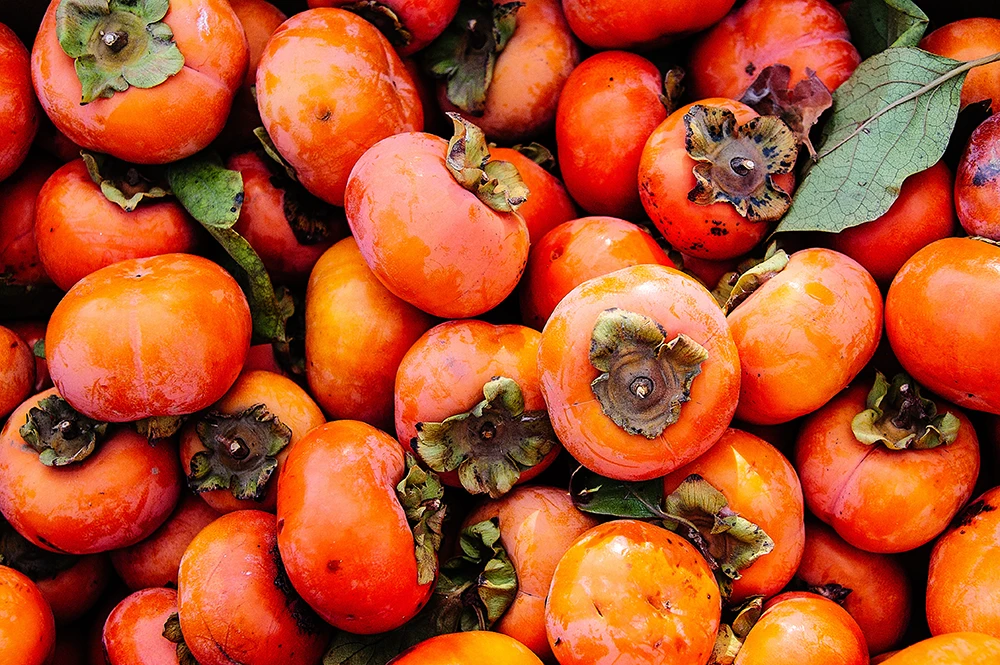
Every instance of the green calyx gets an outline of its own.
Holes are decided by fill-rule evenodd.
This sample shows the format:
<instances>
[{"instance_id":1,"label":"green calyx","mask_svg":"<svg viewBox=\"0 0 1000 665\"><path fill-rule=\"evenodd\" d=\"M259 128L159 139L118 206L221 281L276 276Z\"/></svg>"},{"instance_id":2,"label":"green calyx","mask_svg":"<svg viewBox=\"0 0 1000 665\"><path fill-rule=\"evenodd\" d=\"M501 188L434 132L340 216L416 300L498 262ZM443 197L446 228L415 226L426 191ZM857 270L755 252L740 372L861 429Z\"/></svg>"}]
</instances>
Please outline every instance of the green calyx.
<instances>
[{"instance_id":1,"label":"green calyx","mask_svg":"<svg viewBox=\"0 0 1000 665\"><path fill-rule=\"evenodd\" d=\"M514 212L528 199L529 191L515 166L509 162L491 159L488 143L481 129L455 113L448 113L454 124L455 132L449 143L445 164L457 182L491 208L499 212Z\"/></svg>"},{"instance_id":2,"label":"green calyx","mask_svg":"<svg viewBox=\"0 0 1000 665\"><path fill-rule=\"evenodd\" d=\"M862 443L869 445L881 444L892 450L912 449L917 450L933 448L951 443L957 438L961 423L955 415L949 412L938 414L936 406L932 400L922 397L919 385L905 373L897 374L890 383L882 373L878 372L873 386L867 398L867 408L853 418L851 426L856 439Z\"/></svg>"},{"instance_id":3,"label":"green calyx","mask_svg":"<svg viewBox=\"0 0 1000 665\"><path fill-rule=\"evenodd\" d=\"M544 169L549 172L554 172L556 168L556 160L555 156L547 147L540 143L534 141L527 144L518 144L513 146L512 149L523 155Z\"/></svg>"},{"instance_id":4,"label":"green calyx","mask_svg":"<svg viewBox=\"0 0 1000 665\"><path fill-rule=\"evenodd\" d=\"M396 13L387 6L373 0L362 0L339 7L342 9L353 12L375 26L388 40L393 47L400 48L407 46L412 42L412 34L404 25Z\"/></svg>"},{"instance_id":5,"label":"green calyx","mask_svg":"<svg viewBox=\"0 0 1000 665\"><path fill-rule=\"evenodd\" d=\"M602 373L592 382L592 389L605 414L628 433L654 439L680 418L682 404L690 400L691 387L708 355L707 350L688 336L680 334L668 341L665 330L654 320L644 315L613 307L598 315L592 334L590 353L591 364Z\"/></svg>"},{"instance_id":6,"label":"green calyx","mask_svg":"<svg viewBox=\"0 0 1000 665\"><path fill-rule=\"evenodd\" d=\"M198 665L197 661L186 644L181 628L179 620L179 615L175 612L170 615L164 625L162 636L170 642L176 645L176 654L179 665Z\"/></svg>"},{"instance_id":7,"label":"green calyx","mask_svg":"<svg viewBox=\"0 0 1000 665\"><path fill-rule=\"evenodd\" d=\"M133 212L139 204L148 199L153 200L160 199L173 195L168 186L161 182L148 178L134 166L100 153L90 153L83 151L81 155L91 178L108 200L118 205L126 212Z\"/></svg>"},{"instance_id":8,"label":"green calyx","mask_svg":"<svg viewBox=\"0 0 1000 665\"><path fill-rule=\"evenodd\" d=\"M789 256L784 250L778 249L776 243L771 243L763 259L749 259L739 264L736 271L725 274L712 293L723 310L724 314L728 315L766 282L781 272L787 265L789 261Z\"/></svg>"},{"instance_id":9,"label":"green calyx","mask_svg":"<svg viewBox=\"0 0 1000 665\"><path fill-rule=\"evenodd\" d=\"M454 20L444 31L424 52L424 61L430 75L447 80L446 94L449 101L458 108L473 115L483 115L487 93L492 80L496 60L515 32L517 11L523 6L524 2L508 2L495 4L490 0L465 0L461 4Z\"/></svg>"},{"instance_id":10,"label":"green calyx","mask_svg":"<svg viewBox=\"0 0 1000 665\"><path fill-rule=\"evenodd\" d=\"M55 577L61 572L73 567L81 558L75 556L53 552L38 547L19 534L12 526L0 517L0 565L15 569L34 581L50 579Z\"/></svg>"},{"instance_id":11,"label":"green calyx","mask_svg":"<svg viewBox=\"0 0 1000 665\"><path fill-rule=\"evenodd\" d=\"M739 606L725 611L724 616L727 621L721 624L711 657L706 665L729 665L733 664L749 633L759 619L763 611L763 596L753 596Z\"/></svg>"},{"instance_id":12,"label":"green calyx","mask_svg":"<svg viewBox=\"0 0 1000 665\"><path fill-rule=\"evenodd\" d=\"M55 394L42 400L29 410L25 424L20 427L19 432L21 436L39 455L40 462L45 465L58 467L81 462L93 453L98 442L105 436L108 423L97 421L84 416L72 408L67 401Z\"/></svg>"},{"instance_id":13,"label":"green calyx","mask_svg":"<svg viewBox=\"0 0 1000 665\"><path fill-rule=\"evenodd\" d=\"M473 495L485 493L494 498L502 497L516 484L522 472L539 464L554 448L557 441L546 411L525 411L522 391L514 380L498 376L485 384L483 389L484 399L467 412L452 416L439 423L418 423L414 446L419 457L432 469L440 473L457 470L462 486Z\"/></svg>"},{"instance_id":14,"label":"green calyx","mask_svg":"<svg viewBox=\"0 0 1000 665\"><path fill-rule=\"evenodd\" d=\"M58 41L66 55L75 59L75 69L82 86L82 105L100 98L110 98L117 92L125 92L131 85L140 88L153 88L177 73L184 67L184 58L173 39L172 29L162 21L169 9L169 0L61 0L56 12L56 29Z\"/></svg>"},{"instance_id":15,"label":"green calyx","mask_svg":"<svg viewBox=\"0 0 1000 665\"><path fill-rule=\"evenodd\" d=\"M396 488L397 496L413 531L417 566L418 584L423 585L433 582L438 571L438 553L442 540L442 527L446 512L446 506L443 501L444 489L437 475L421 468L412 454L406 453L406 474Z\"/></svg>"},{"instance_id":16,"label":"green calyx","mask_svg":"<svg viewBox=\"0 0 1000 665\"><path fill-rule=\"evenodd\" d=\"M267 485L278 465L276 455L290 443L292 431L263 405L257 404L237 414L208 413L195 424L196 433L206 449L195 454L191 459L187 485L196 493L228 488L236 499L262 501L266 495Z\"/></svg>"}]
</instances>

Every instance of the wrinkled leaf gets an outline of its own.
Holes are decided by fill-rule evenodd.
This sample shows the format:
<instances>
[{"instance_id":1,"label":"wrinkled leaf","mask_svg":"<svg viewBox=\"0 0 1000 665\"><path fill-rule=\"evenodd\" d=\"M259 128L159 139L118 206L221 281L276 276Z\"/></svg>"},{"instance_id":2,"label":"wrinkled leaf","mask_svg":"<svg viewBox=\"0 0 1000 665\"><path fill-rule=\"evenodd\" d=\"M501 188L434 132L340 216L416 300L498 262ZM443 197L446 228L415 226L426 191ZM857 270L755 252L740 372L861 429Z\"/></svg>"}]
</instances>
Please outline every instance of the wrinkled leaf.
<instances>
[{"instance_id":1,"label":"wrinkled leaf","mask_svg":"<svg viewBox=\"0 0 1000 665\"><path fill-rule=\"evenodd\" d=\"M915 4L910 0L853 0L847 13L846 18L853 42L864 59L890 48L917 46L925 32L929 21L928 16Z\"/></svg>"},{"instance_id":2,"label":"wrinkled leaf","mask_svg":"<svg viewBox=\"0 0 1000 665\"><path fill-rule=\"evenodd\" d=\"M792 131L797 142L806 146L811 155L816 153L809 137L810 131L824 112L832 105L833 99L830 92L813 70L807 68L807 77L797 83L793 89L789 89L791 69L784 64L775 64L763 69L740 100L761 115L775 115L782 119Z\"/></svg>"}]
</instances>

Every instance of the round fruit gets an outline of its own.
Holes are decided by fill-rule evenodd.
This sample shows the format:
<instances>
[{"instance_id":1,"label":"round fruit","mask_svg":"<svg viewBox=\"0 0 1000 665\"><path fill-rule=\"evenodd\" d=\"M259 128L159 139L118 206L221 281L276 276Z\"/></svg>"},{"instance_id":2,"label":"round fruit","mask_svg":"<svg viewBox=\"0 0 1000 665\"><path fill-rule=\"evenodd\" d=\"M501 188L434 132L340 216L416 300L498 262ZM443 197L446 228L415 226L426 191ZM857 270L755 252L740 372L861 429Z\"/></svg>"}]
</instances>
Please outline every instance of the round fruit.
<instances>
[{"instance_id":1,"label":"round fruit","mask_svg":"<svg viewBox=\"0 0 1000 665\"><path fill-rule=\"evenodd\" d=\"M509 162L514 165L531 195L518 209L518 213L524 220L532 244L536 243L547 233L558 225L577 217L577 210L563 183L532 158L528 156L534 151L545 164L545 158L555 160L550 152L539 144L534 143L520 148L523 152L509 148L490 148L492 159Z\"/></svg>"},{"instance_id":2,"label":"round fruit","mask_svg":"<svg viewBox=\"0 0 1000 665\"><path fill-rule=\"evenodd\" d=\"M10 179L0 183L0 273L8 273L15 283L28 284L38 284L50 281L42 266L35 236L35 215L38 193L57 166L47 160L32 158Z\"/></svg>"},{"instance_id":3,"label":"round fruit","mask_svg":"<svg viewBox=\"0 0 1000 665\"><path fill-rule=\"evenodd\" d=\"M0 566L0 603L4 620L0 622L0 661L21 665L46 665L55 648L55 627L52 613L37 587L25 575L5 566Z\"/></svg>"},{"instance_id":4,"label":"round fruit","mask_svg":"<svg viewBox=\"0 0 1000 665\"><path fill-rule=\"evenodd\" d=\"M391 661L389 665L541 665L541 661L524 646L506 635L484 631L454 633L437 636L420 643Z\"/></svg>"},{"instance_id":5,"label":"round fruit","mask_svg":"<svg viewBox=\"0 0 1000 665\"><path fill-rule=\"evenodd\" d=\"M132 594L119 603L110 614L104 626L102 639L105 655L110 665L178 665L177 645L164 637L165 627L171 615L177 615L177 590L163 588L149 588Z\"/></svg>"},{"instance_id":6,"label":"round fruit","mask_svg":"<svg viewBox=\"0 0 1000 665\"><path fill-rule=\"evenodd\" d=\"M35 359L31 348L11 329L0 326L0 420L8 415L31 394L35 381Z\"/></svg>"},{"instance_id":7,"label":"round fruit","mask_svg":"<svg viewBox=\"0 0 1000 665\"><path fill-rule=\"evenodd\" d=\"M27 50L12 29L0 22L0 123L4 128L4 140L0 148L0 182L13 174L23 164L38 128L40 112L32 87L30 58Z\"/></svg>"},{"instance_id":8,"label":"round fruit","mask_svg":"<svg viewBox=\"0 0 1000 665\"><path fill-rule=\"evenodd\" d=\"M735 4L735 0L681 0L667 3L647 2L624 6L614 0L563 0L563 7L573 32L586 44L596 49L644 49L668 44L673 38L703 30L722 19Z\"/></svg>"},{"instance_id":9,"label":"round fruit","mask_svg":"<svg viewBox=\"0 0 1000 665\"><path fill-rule=\"evenodd\" d=\"M453 19L459 7L459 0L383 0L379 2L358 2L354 0L308 0L309 7L343 7L355 12L378 27L402 56L409 56L425 48L439 36Z\"/></svg>"},{"instance_id":10,"label":"round fruit","mask_svg":"<svg viewBox=\"0 0 1000 665\"><path fill-rule=\"evenodd\" d=\"M917 643L901 651L881 664L884 665L967 665L971 663L988 663L1000 658L1000 639L979 633L966 632L936 636Z\"/></svg>"},{"instance_id":11,"label":"round fruit","mask_svg":"<svg viewBox=\"0 0 1000 665\"><path fill-rule=\"evenodd\" d=\"M1000 240L1000 158L1000 114L995 114L986 120L974 130L959 163L955 184L955 204L962 227L969 235L980 236L994 240ZM1000 107L1000 93L996 104Z\"/></svg>"},{"instance_id":12,"label":"round fruit","mask_svg":"<svg viewBox=\"0 0 1000 665\"><path fill-rule=\"evenodd\" d=\"M967 61L991 55L1000 51L1000 18L975 17L956 21L940 27L924 37L918 46L929 52L959 61ZM978 67L969 71L963 84L961 95L961 107L983 100L992 100L993 113L1000 111L1000 63L995 63Z\"/></svg>"}]
</instances>

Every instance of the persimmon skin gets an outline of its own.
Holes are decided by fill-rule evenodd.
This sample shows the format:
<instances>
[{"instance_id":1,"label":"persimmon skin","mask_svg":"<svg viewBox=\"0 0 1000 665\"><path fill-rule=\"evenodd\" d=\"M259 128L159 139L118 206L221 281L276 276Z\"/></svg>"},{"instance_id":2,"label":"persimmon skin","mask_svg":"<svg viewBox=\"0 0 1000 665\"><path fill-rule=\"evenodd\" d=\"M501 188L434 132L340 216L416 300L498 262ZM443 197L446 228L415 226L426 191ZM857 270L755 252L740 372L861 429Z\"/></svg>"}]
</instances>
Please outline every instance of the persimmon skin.
<instances>
[{"instance_id":1,"label":"persimmon skin","mask_svg":"<svg viewBox=\"0 0 1000 665\"><path fill-rule=\"evenodd\" d=\"M454 18L460 4L458 0L383 0L381 4L395 13L405 29L411 33L411 39L409 43L397 49L401 56L410 56L426 47L439 36ZM326 7L340 7L351 4L356 0L308 0L309 8Z\"/></svg>"},{"instance_id":2,"label":"persimmon skin","mask_svg":"<svg viewBox=\"0 0 1000 665\"><path fill-rule=\"evenodd\" d=\"M14 31L0 22L0 123L4 128L4 140L0 147L0 182L11 176L25 160L38 129L41 112L32 87L30 55Z\"/></svg>"},{"instance_id":3,"label":"persimmon skin","mask_svg":"<svg viewBox=\"0 0 1000 665\"><path fill-rule=\"evenodd\" d=\"M1000 158L1000 114L994 114L974 130L959 163L954 189L955 195L955 204L962 227L970 236L981 236L996 240L1000 238L1000 182L995 165ZM1000 93L996 105L1000 108ZM1000 19L995 22L1000 26Z\"/></svg>"},{"instance_id":4,"label":"persimmon skin","mask_svg":"<svg viewBox=\"0 0 1000 665\"><path fill-rule=\"evenodd\" d=\"M867 665L869 661L868 649L861 629L848 612L832 601L812 593L787 593L773 598L748 635L735 660L733 665L790 665L804 663L812 665Z\"/></svg>"},{"instance_id":5,"label":"persimmon skin","mask_svg":"<svg viewBox=\"0 0 1000 665\"><path fill-rule=\"evenodd\" d=\"M212 490L200 493L199 497L220 514L241 510L259 510L273 513L276 508L278 475L291 449L310 430L324 423L326 419L319 407L306 391L289 378L267 371L242 372L234 384L222 399L212 406L212 411L234 416L258 404L264 404L268 411L291 430L291 437L287 445L276 456L278 468L268 481L263 499L259 501L236 499L228 488ZM188 423L180 434L180 457L185 477L191 474L191 459L200 452L207 450L197 432L195 423Z\"/></svg>"},{"instance_id":6,"label":"persimmon skin","mask_svg":"<svg viewBox=\"0 0 1000 665\"><path fill-rule=\"evenodd\" d=\"M175 43L185 59L185 67L156 87L146 89L134 88L81 105L82 87L75 71L74 59L64 53L57 38L55 14L61 0L52 0L42 22L32 53L32 78L39 101L57 129L82 148L110 154L128 162L142 164L163 164L183 159L203 149L219 135L227 119L235 94L243 82L248 66L249 50L242 26L227 0L171 0L168 14L163 20L172 30Z\"/></svg>"},{"instance_id":7,"label":"persimmon skin","mask_svg":"<svg viewBox=\"0 0 1000 665\"><path fill-rule=\"evenodd\" d=\"M177 645L169 641L163 636L164 626L168 618L177 611L177 590L164 588L150 588L135 592L119 603L110 614L104 626L102 640L106 657L110 665L178 665Z\"/></svg>"},{"instance_id":8,"label":"persimmon skin","mask_svg":"<svg viewBox=\"0 0 1000 665\"><path fill-rule=\"evenodd\" d=\"M32 352L37 342L44 340L46 328L45 321L22 321L8 322L7 327L20 337ZM52 386L45 359L35 355L35 372L34 393L40 392Z\"/></svg>"},{"instance_id":9,"label":"persimmon skin","mask_svg":"<svg viewBox=\"0 0 1000 665\"><path fill-rule=\"evenodd\" d=\"M287 458L278 486L278 541L288 577L303 599L327 622L337 628L360 634L380 633L398 627L416 615L430 597L434 583L418 584L413 535L395 491L405 472L404 455L398 443L388 435L360 421L341 420L315 428L300 441Z\"/></svg>"},{"instance_id":10,"label":"persimmon skin","mask_svg":"<svg viewBox=\"0 0 1000 665\"><path fill-rule=\"evenodd\" d=\"M39 192L35 216L35 234L40 259L47 274L60 289L67 290L84 277L102 268L126 259L149 257L169 253L191 253L198 247L199 239L195 223L175 199L141 203L131 214L108 200L91 178L83 159L77 159L64 165L49 178Z\"/></svg>"},{"instance_id":11,"label":"persimmon skin","mask_svg":"<svg viewBox=\"0 0 1000 665\"><path fill-rule=\"evenodd\" d=\"M454 633L436 636L418 644L390 661L390 665L541 665L541 661L526 647L507 635L486 631L471 631Z\"/></svg>"},{"instance_id":12,"label":"persimmon skin","mask_svg":"<svg viewBox=\"0 0 1000 665\"><path fill-rule=\"evenodd\" d=\"M734 414L739 387L739 358L729 330L714 298L693 278L663 266L643 265L626 268L582 283L559 303L543 330L538 359L542 391L555 432L565 448L586 467L602 475L625 480L644 480L662 476L698 457L721 437ZM668 426L655 440L628 434L605 415L590 385L601 373L590 364L589 353L594 323L601 311L615 307L652 317L665 329L667 341L683 332L707 349L709 356L691 385L690 400L682 405L678 422Z\"/></svg>"},{"instance_id":13,"label":"persimmon skin","mask_svg":"<svg viewBox=\"0 0 1000 665\"><path fill-rule=\"evenodd\" d=\"M126 260L98 270L77 282L54 310L46 334L46 354L50 374L60 393L75 409L94 419L125 423L147 417L189 414L213 404L227 391L240 373L249 345L252 325L248 303L235 280L216 264L204 258L185 254L167 254L149 258Z\"/></svg>"},{"instance_id":14,"label":"persimmon skin","mask_svg":"<svg viewBox=\"0 0 1000 665\"><path fill-rule=\"evenodd\" d=\"M615 49L642 50L665 45L674 38L706 29L723 18L735 4L735 0L685 0L669 3L644 3L626 6L611 0L562 0L564 11L574 34L589 46L600 50Z\"/></svg>"},{"instance_id":15,"label":"persimmon skin","mask_svg":"<svg viewBox=\"0 0 1000 665\"><path fill-rule=\"evenodd\" d=\"M55 644L55 626L52 613L35 584L23 574L5 566L0 566L0 661L21 665L45 665L54 652Z\"/></svg>"},{"instance_id":16,"label":"persimmon skin","mask_svg":"<svg viewBox=\"0 0 1000 665\"><path fill-rule=\"evenodd\" d=\"M80 555L97 553L131 545L150 535L167 517L173 509L180 493L181 480L176 448L172 442L160 439L154 446L132 429L112 427L87 460L64 467L47 467L38 460L38 454L21 437L18 430L27 420L28 411L40 401L58 393L53 389L30 398L15 410L0 432L0 511L19 533L37 546L47 550Z\"/></svg>"},{"instance_id":17,"label":"persimmon skin","mask_svg":"<svg viewBox=\"0 0 1000 665\"><path fill-rule=\"evenodd\" d=\"M762 286L729 314L728 321L741 358L742 386L736 418L755 424L780 424L815 411L848 385L873 356L882 332L882 298L875 281L858 263L842 254L826 249L807 249L792 254L786 267Z\"/></svg>"},{"instance_id":18,"label":"persimmon skin","mask_svg":"<svg viewBox=\"0 0 1000 665\"><path fill-rule=\"evenodd\" d=\"M423 127L422 107L411 77L388 42L376 28L356 15L341 9L319 8L298 13L280 26L268 42L258 67L256 85L258 106L264 126L281 155L293 166L301 183L316 196L336 206L344 206L344 192L351 169L366 150L383 138L403 132L418 131Z\"/></svg>"},{"instance_id":19,"label":"persimmon skin","mask_svg":"<svg viewBox=\"0 0 1000 665\"><path fill-rule=\"evenodd\" d=\"M983 17L962 19L945 25L924 36L918 47L932 53L960 61L967 61L987 56L1000 51L1000 19ZM995 115L1000 109L1000 64L994 63L989 65L977 67L968 72L961 91L961 104L963 108L969 104L992 98L992 109Z\"/></svg>"},{"instance_id":20,"label":"persimmon skin","mask_svg":"<svg viewBox=\"0 0 1000 665\"><path fill-rule=\"evenodd\" d=\"M893 280L886 299L886 332L893 352L907 372L924 387L959 406L1000 415L1000 392L995 379L1000 370L993 342L1000 331L1000 319L993 304L1000 291L997 287L995 276L1000 267L1000 248L971 238L946 238L930 244L910 258ZM956 305L961 305L961 316L954 316Z\"/></svg>"},{"instance_id":21,"label":"persimmon skin","mask_svg":"<svg viewBox=\"0 0 1000 665\"><path fill-rule=\"evenodd\" d=\"M927 618L931 633L935 635L972 630L1000 638L1000 547L996 535L1000 527L1000 515L996 512L1000 504L1000 486L984 493L959 515L957 522L937 542L931 555L927 591Z\"/></svg>"},{"instance_id":22,"label":"persimmon skin","mask_svg":"<svg viewBox=\"0 0 1000 665\"><path fill-rule=\"evenodd\" d=\"M558 225L577 217L576 207L562 182L528 157L515 150L508 148L491 148L491 157L495 160L506 161L514 164L530 193L528 200L519 207L518 212L524 220L528 230L530 242L535 244L547 233Z\"/></svg>"},{"instance_id":23,"label":"persimmon skin","mask_svg":"<svg viewBox=\"0 0 1000 665\"><path fill-rule=\"evenodd\" d=\"M108 556L104 554L94 554L79 558L73 566L60 572L53 578L35 580L36 585L49 606L58 624L68 624L84 616L97 602L107 586L112 576Z\"/></svg>"},{"instance_id":24,"label":"persimmon skin","mask_svg":"<svg viewBox=\"0 0 1000 665\"><path fill-rule=\"evenodd\" d=\"M545 624L545 600L556 566L563 555L583 533L598 525L596 519L576 509L572 499L565 490L543 486L518 486L499 500L484 502L465 519L464 526L469 526L488 519L498 518L502 544L517 572L518 592L512 604L492 629L518 640L546 662L551 662L554 656L547 640Z\"/></svg>"},{"instance_id":25,"label":"persimmon skin","mask_svg":"<svg viewBox=\"0 0 1000 665\"><path fill-rule=\"evenodd\" d=\"M898 652L887 660L883 661L882 665L966 665L970 663L988 663L1000 657L1000 639L980 633L962 632L936 636L926 639Z\"/></svg>"},{"instance_id":26,"label":"persimmon skin","mask_svg":"<svg viewBox=\"0 0 1000 665\"><path fill-rule=\"evenodd\" d=\"M917 173L904 180L899 196L886 213L874 221L844 230L830 237L830 247L857 261L881 284L888 284L898 271L913 254L932 242L953 235L956 228L956 219L953 195L953 179L949 168L941 161L926 170Z\"/></svg>"},{"instance_id":27,"label":"persimmon skin","mask_svg":"<svg viewBox=\"0 0 1000 665\"><path fill-rule=\"evenodd\" d=\"M586 217L561 224L545 235L532 249L520 289L521 311L526 324L541 330L558 303L574 288L585 281L632 265L653 264L676 267L651 235L640 227L624 220L611 217Z\"/></svg>"},{"instance_id":28,"label":"persimmon skin","mask_svg":"<svg viewBox=\"0 0 1000 665\"><path fill-rule=\"evenodd\" d=\"M8 415L31 394L35 381L35 364L33 350L11 329L0 326L0 420Z\"/></svg>"},{"instance_id":29,"label":"persimmon skin","mask_svg":"<svg viewBox=\"0 0 1000 665\"><path fill-rule=\"evenodd\" d=\"M40 261L35 234L35 215L37 196L50 175L55 171L57 164L47 159L30 158L16 174L0 184L0 272L9 272L17 284L40 284L50 282Z\"/></svg>"},{"instance_id":30,"label":"persimmon skin","mask_svg":"<svg viewBox=\"0 0 1000 665\"><path fill-rule=\"evenodd\" d=\"M688 195L695 187L697 182L693 172L696 163L687 152L684 117L695 104L690 104L675 111L653 130L642 149L638 173L639 194L643 207L657 228L671 245L686 254L712 260L730 259L745 254L761 241L771 228L771 223L749 220L742 216L732 204L725 202L700 205L689 200ZM697 105L725 108L734 114L740 126L759 116L750 107L730 99L716 97L700 100ZM795 180L792 173L773 176L774 185L788 193L792 192Z\"/></svg>"},{"instance_id":31,"label":"persimmon skin","mask_svg":"<svg viewBox=\"0 0 1000 665\"><path fill-rule=\"evenodd\" d=\"M902 565L893 557L865 552L846 543L827 526L810 521L806 525L805 547L802 559L795 577L810 586L837 584L852 590L842 605L855 620L864 634L870 653L883 653L898 644L905 634L910 619L911 597L911 586Z\"/></svg>"},{"instance_id":32,"label":"persimmon skin","mask_svg":"<svg viewBox=\"0 0 1000 665\"><path fill-rule=\"evenodd\" d=\"M583 61L571 74L561 94L556 119L556 136L560 169L568 190L581 207L591 214L635 218L643 212L636 183L642 151L648 137L668 115L660 97L664 88L662 76L654 64L641 56L621 51L612 51L597 54Z\"/></svg>"},{"instance_id":33,"label":"persimmon skin","mask_svg":"<svg viewBox=\"0 0 1000 665\"><path fill-rule=\"evenodd\" d=\"M660 527L632 520L617 520L590 529L569 548L556 567L546 604L546 623L549 642L560 665L684 665L705 662L712 650L719 624L720 598L716 582L705 561L686 540Z\"/></svg>"},{"instance_id":34,"label":"persimmon skin","mask_svg":"<svg viewBox=\"0 0 1000 665\"><path fill-rule=\"evenodd\" d=\"M357 163L348 182L345 204L347 219L366 263L388 290L401 299L433 315L445 318L464 318L476 316L494 308L512 292L524 270L528 255L529 237L525 223L514 213L496 212L459 184L445 166L447 141L422 132L391 136L372 147Z\"/></svg>"},{"instance_id":35,"label":"persimmon skin","mask_svg":"<svg viewBox=\"0 0 1000 665\"><path fill-rule=\"evenodd\" d=\"M688 70L691 91L695 98L720 97L739 99L764 68L780 62L791 69L790 87L794 86L808 75L806 69L812 69L829 90L833 91L849 78L862 59L852 44L845 20L835 8L825 0L750 0L738 10L730 14L698 40L690 52Z\"/></svg>"},{"instance_id":36,"label":"persimmon skin","mask_svg":"<svg viewBox=\"0 0 1000 665\"><path fill-rule=\"evenodd\" d=\"M714 446L692 462L664 477L664 493L670 494L691 474L698 474L725 496L731 509L760 527L774 542L774 549L740 572L741 578L734 582L730 602L738 603L753 595L773 596L786 586L793 577L802 557L805 543L803 498L798 478L790 462L769 443L751 434L735 429L728 429Z\"/></svg>"},{"instance_id":37,"label":"persimmon skin","mask_svg":"<svg viewBox=\"0 0 1000 665\"><path fill-rule=\"evenodd\" d=\"M957 440L933 449L893 451L881 445L871 446L858 442L851 429L852 418L866 409L866 399L870 385L858 384L848 389L806 419L797 439L794 456L806 502L812 513L834 528L847 543L868 552L891 553L908 551L927 543L943 531L972 494L980 466L979 444L973 426L965 415L953 405L936 400L938 413L952 412L961 422Z\"/></svg>"},{"instance_id":38,"label":"persimmon skin","mask_svg":"<svg viewBox=\"0 0 1000 665\"><path fill-rule=\"evenodd\" d=\"M277 582L280 567L274 515L262 511L246 510L225 514L206 527L190 543L181 561L178 578L178 605L181 628L187 645L200 665L231 665L235 660L246 665L313 665L318 662L329 638L329 629L313 617L302 616L301 600L290 598Z\"/></svg>"}]
</instances>

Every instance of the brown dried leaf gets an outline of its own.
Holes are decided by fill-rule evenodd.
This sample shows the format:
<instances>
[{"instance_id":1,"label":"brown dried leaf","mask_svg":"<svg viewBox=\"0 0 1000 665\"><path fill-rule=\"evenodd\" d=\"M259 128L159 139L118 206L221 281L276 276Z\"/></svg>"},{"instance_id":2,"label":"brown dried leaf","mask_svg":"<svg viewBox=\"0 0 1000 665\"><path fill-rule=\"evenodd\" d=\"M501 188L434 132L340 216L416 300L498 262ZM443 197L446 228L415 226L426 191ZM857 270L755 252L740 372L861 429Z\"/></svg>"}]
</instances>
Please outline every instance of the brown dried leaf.
<instances>
[{"instance_id":1,"label":"brown dried leaf","mask_svg":"<svg viewBox=\"0 0 1000 665\"><path fill-rule=\"evenodd\" d=\"M772 115L781 118L793 131L797 142L806 146L812 156L816 154L809 137L809 133L820 117L832 104L832 95L825 85L816 75L815 71L807 68L807 77L789 89L790 77L790 67L779 63L765 68L739 101L749 106L762 115Z\"/></svg>"}]
</instances>

